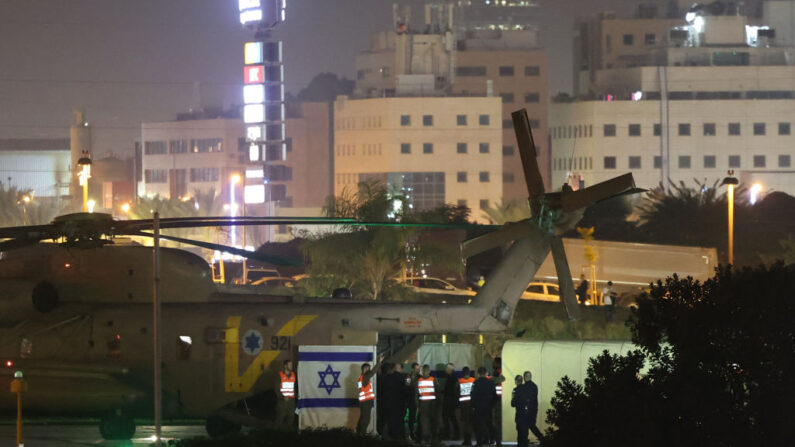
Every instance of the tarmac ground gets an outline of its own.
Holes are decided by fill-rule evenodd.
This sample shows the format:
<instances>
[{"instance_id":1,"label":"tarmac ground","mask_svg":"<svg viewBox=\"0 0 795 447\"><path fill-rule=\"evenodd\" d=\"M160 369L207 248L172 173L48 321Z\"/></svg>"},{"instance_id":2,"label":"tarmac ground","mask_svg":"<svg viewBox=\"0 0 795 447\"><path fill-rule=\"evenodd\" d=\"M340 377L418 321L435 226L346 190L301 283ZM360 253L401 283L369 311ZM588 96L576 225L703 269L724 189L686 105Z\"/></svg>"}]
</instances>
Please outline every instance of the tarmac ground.
<instances>
[{"instance_id":1,"label":"tarmac ground","mask_svg":"<svg viewBox=\"0 0 795 447\"><path fill-rule=\"evenodd\" d=\"M60 447L83 446L103 446L112 447L145 446L152 445L154 437L154 427L150 425L137 426L135 435L131 441L109 441L103 440L96 425L28 425L23 427L23 443L30 447ZM206 435L204 426L163 426L162 435L163 440L191 438ZM14 446L16 441L16 425L0 425L0 446Z\"/></svg>"}]
</instances>

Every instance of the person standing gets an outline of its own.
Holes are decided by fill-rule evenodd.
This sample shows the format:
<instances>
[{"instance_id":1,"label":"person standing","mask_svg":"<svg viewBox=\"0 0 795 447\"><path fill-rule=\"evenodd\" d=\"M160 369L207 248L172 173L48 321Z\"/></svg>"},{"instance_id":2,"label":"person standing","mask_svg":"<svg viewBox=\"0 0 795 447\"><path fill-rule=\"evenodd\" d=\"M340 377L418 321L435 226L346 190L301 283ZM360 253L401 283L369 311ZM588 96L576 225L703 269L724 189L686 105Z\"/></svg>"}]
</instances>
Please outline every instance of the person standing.
<instances>
[{"instance_id":1,"label":"person standing","mask_svg":"<svg viewBox=\"0 0 795 447\"><path fill-rule=\"evenodd\" d=\"M605 309L605 314L606 322L611 322L612 320L615 307L616 294L613 290L613 285L612 281L608 281L607 286L603 290L603 302Z\"/></svg>"},{"instance_id":2,"label":"person standing","mask_svg":"<svg viewBox=\"0 0 795 447\"><path fill-rule=\"evenodd\" d=\"M458 379L459 389L459 406L461 425L461 433L463 436L463 446L472 446L472 429L471 422L472 418L471 395L472 388L475 378L471 376L471 372L469 367L464 367L462 371L462 377Z\"/></svg>"},{"instance_id":3,"label":"person standing","mask_svg":"<svg viewBox=\"0 0 795 447\"><path fill-rule=\"evenodd\" d=\"M408 425L410 438L415 441L419 441L419 429L417 417L417 384L420 374L420 367L418 363L414 362L411 366L411 370L407 378L407 393L406 402L408 409Z\"/></svg>"},{"instance_id":4,"label":"person standing","mask_svg":"<svg viewBox=\"0 0 795 447\"><path fill-rule=\"evenodd\" d=\"M502 399L503 383L505 379L501 372L501 357L496 357L493 362L493 369L494 375L492 378L495 384L495 393L496 397L492 411L493 420L491 425L492 429L490 433L490 440L494 442L499 447L501 446L502 434Z\"/></svg>"},{"instance_id":5,"label":"person standing","mask_svg":"<svg viewBox=\"0 0 795 447\"><path fill-rule=\"evenodd\" d=\"M284 430L294 430L295 413L296 407L295 401L296 389L296 376L293 370L292 360L287 359L283 363L283 370L279 372L279 378L277 398L275 426Z\"/></svg>"},{"instance_id":6,"label":"person standing","mask_svg":"<svg viewBox=\"0 0 795 447\"><path fill-rule=\"evenodd\" d=\"M446 364L446 378L442 394L442 431L443 439L452 440L459 440L459 427L456 414L459 400L459 388L458 379L455 374L455 368L453 363Z\"/></svg>"},{"instance_id":7,"label":"person standing","mask_svg":"<svg viewBox=\"0 0 795 447\"><path fill-rule=\"evenodd\" d=\"M361 374L358 380L357 385L359 393L358 400L359 398L360 415L357 424L357 434L362 435L367 434L371 416L374 401L376 397L371 379L378 369L384 357L383 354L379 356L375 366L371 368L370 363L364 363L361 368Z\"/></svg>"},{"instance_id":8,"label":"person standing","mask_svg":"<svg viewBox=\"0 0 795 447\"><path fill-rule=\"evenodd\" d=\"M384 395L385 401L387 425L388 438L401 441L405 440L404 418L405 414L405 391L408 386L406 379L406 375L402 373L402 364L398 363L392 366L392 370L386 378L384 385L385 391Z\"/></svg>"},{"instance_id":9,"label":"person standing","mask_svg":"<svg viewBox=\"0 0 795 447\"><path fill-rule=\"evenodd\" d=\"M588 298L589 281L586 278L584 274L581 274L580 281L576 291L579 301L580 305L585 305Z\"/></svg>"},{"instance_id":10,"label":"person standing","mask_svg":"<svg viewBox=\"0 0 795 447\"><path fill-rule=\"evenodd\" d=\"M436 393L436 381L430 374L430 366L426 364L422 368L421 375L417 381L417 393L419 422L421 433L421 444L424 446L430 446L431 442L436 443L437 416Z\"/></svg>"},{"instance_id":11,"label":"person standing","mask_svg":"<svg viewBox=\"0 0 795 447\"><path fill-rule=\"evenodd\" d=\"M473 384L471 394L471 402L475 426L476 442L478 446L482 446L489 445L489 436L493 432L492 425L492 420L493 408L496 400L496 387L493 381L486 377L486 367L479 367L477 371L477 378Z\"/></svg>"},{"instance_id":12,"label":"person standing","mask_svg":"<svg viewBox=\"0 0 795 447\"><path fill-rule=\"evenodd\" d=\"M511 404L516 408L516 415L517 439L519 447L527 447L529 444L528 431L532 432L538 439L540 443L544 443L544 438L537 426L536 422L538 409L538 389L536 385L532 380L532 375L530 371L524 372L524 383L517 389Z\"/></svg>"}]
</instances>

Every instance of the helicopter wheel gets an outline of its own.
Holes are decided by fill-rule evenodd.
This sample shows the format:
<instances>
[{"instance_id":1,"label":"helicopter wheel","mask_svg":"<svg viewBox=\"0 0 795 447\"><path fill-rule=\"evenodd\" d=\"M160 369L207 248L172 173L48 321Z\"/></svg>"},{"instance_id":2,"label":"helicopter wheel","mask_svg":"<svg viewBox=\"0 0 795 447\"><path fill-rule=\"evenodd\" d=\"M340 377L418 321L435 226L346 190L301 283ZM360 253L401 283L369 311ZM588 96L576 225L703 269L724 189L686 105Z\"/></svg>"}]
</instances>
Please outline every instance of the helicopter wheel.
<instances>
[{"instance_id":1,"label":"helicopter wheel","mask_svg":"<svg viewBox=\"0 0 795 447\"><path fill-rule=\"evenodd\" d=\"M101 418L99 428L100 433L104 440L130 440L134 435L136 430L136 426L133 418L121 412L117 411Z\"/></svg>"},{"instance_id":2,"label":"helicopter wheel","mask_svg":"<svg viewBox=\"0 0 795 447\"><path fill-rule=\"evenodd\" d=\"M231 422L217 414L212 414L207 418L205 426L208 435L212 438L219 438L233 435L239 432L242 426Z\"/></svg>"}]
</instances>

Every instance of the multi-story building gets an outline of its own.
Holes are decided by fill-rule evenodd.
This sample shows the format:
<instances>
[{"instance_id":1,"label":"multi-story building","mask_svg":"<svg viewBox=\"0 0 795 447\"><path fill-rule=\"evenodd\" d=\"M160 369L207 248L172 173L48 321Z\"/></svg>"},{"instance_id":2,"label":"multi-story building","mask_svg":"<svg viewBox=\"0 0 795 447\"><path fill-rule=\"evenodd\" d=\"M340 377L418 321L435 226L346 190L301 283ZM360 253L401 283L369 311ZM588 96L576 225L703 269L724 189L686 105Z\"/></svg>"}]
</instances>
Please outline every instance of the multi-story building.
<instances>
[{"instance_id":1,"label":"multi-story building","mask_svg":"<svg viewBox=\"0 0 795 447\"><path fill-rule=\"evenodd\" d=\"M14 187L20 190L30 190L38 197L62 198L69 196L70 168L70 139L1 139L0 144L0 180L4 187Z\"/></svg>"},{"instance_id":2,"label":"multi-story building","mask_svg":"<svg viewBox=\"0 0 795 447\"><path fill-rule=\"evenodd\" d=\"M285 124L287 139L285 160L262 163L259 152L251 153L244 137L245 131L243 120L238 117L203 119L202 115L185 114L181 120L156 123L143 123L142 128L142 158L143 180L139 188L139 195L183 198L193 196L196 191L206 192L212 190L217 194L229 194L230 178L236 173L245 179L245 185L238 186L239 200L244 200L256 184L265 184L266 201L278 208L321 208L332 189L331 142L333 138L329 103L301 103L292 106ZM249 211L258 212L253 205Z\"/></svg>"},{"instance_id":3,"label":"multi-story building","mask_svg":"<svg viewBox=\"0 0 795 447\"><path fill-rule=\"evenodd\" d=\"M760 183L764 189L795 193L795 171L792 166L792 126L795 119L795 64L790 56L795 48L776 45L771 28L749 25L746 17L734 15L710 15L706 10L688 13L688 25L670 30L668 45L650 51L637 67L596 70L591 88L603 99L554 104L551 108L550 128L552 139L552 184L568 182L576 188L604 180L622 172L632 171L640 187L653 187L670 180L695 186L694 180L711 186L732 171L745 184Z\"/></svg>"},{"instance_id":4,"label":"multi-story building","mask_svg":"<svg viewBox=\"0 0 795 447\"><path fill-rule=\"evenodd\" d=\"M473 210L472 217L478 221L486 221L481 211L502 198L502 155L501 102L497 97L446 97L440 98L404 97L361 99L356 100L341 96L335 103L334 126L335 132L334 155L335 166L334 191L338 196L347 188L355 188L360 181L374 178L383 181L391 191L399 192L406 196L410 209L427 210L450 203L469 206Z\"/></svg>"},{"instance_id":5,"label":"multi-story building","mask_svg":"<svg viewBox=\"0 0 795 447\"><path fill-rule=\"evenodd\" d=\"M539 163L545 182L549 179L549 153L547 129L548 95L547 56L537 43L537 31L531 21L530 12L534 6L533 2L513 1L496 5L470 1L449 3L435 2L426 8L426 22L422 32L415 32L406 25L408 12L401 17L395 11L395 30L373 34L370 48L357 56L357 97L427 97L426 103L434 102L436 97L498 97L502 99L501 125L503 142L503 200L526 199L527 194L510 116L516 109L527 108L539 152ZM482 16L474 13L482 9L489 13Z\"/></svg>"}]
</instances>

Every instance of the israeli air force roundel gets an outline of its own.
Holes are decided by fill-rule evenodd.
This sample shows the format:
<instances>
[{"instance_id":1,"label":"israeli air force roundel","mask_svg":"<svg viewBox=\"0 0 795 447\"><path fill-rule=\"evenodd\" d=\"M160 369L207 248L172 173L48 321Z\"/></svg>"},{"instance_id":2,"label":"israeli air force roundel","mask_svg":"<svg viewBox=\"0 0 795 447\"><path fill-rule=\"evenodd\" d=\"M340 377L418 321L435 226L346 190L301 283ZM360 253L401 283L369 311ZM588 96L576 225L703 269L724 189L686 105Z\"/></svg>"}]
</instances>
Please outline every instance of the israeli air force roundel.
<instances>
[{"instance_id":1,"label":"israeli air force roundel","mask_svg":"<svg viewBox=\"0 0 795 447\"><path fill-rule=\"evenodd\" d=\"M261 352L263 348L263 338L260 332L254 329L250 329L242 336L241 344L245 353L251 356L255 356Z\"/></svg>"}]
</instances>

